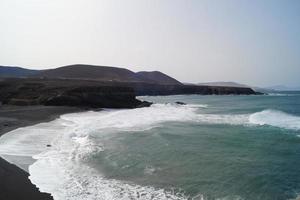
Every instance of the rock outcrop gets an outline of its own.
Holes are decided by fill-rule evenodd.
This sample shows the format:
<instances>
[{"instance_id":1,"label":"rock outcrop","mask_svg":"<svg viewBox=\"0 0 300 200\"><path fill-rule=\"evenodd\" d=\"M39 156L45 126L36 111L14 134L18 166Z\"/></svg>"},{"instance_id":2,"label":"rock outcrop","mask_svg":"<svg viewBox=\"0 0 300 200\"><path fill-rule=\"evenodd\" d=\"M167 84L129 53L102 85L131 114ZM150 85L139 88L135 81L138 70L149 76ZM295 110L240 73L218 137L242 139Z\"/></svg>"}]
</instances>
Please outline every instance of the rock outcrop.
<instances>
[{"instance_id":1,"label":"rock outcrop","mask_svg":"<svg viewBox=\"0 0 300 200\"><path fill-rule=\"evenodd\" d=\"M127 83L127 86L134 88L136 95L140 96L147 95L180 95L184 94L189 95L189 94L210 95L256 95L261 94L263 93L256 92L250 88L231 87L213 86L209 86L187 85L161 85L157 84L141 83Z\"/></svg>"},{"instance_id":2,"label":"rock outcrop","mask_svg":"<svg viewBox=\"0 0 300 200\"><path fill-rule=\"evenodd\" d=\"M144 83L120 82L107 82L84 80L60 79L16 79L5 79L0 81L0 102L4 104L17 105L31 105L66 106L86 107L95 108L134 108L151 105L150 103L141 101L135 98L136 96L151 95L175 95L182 94L221 95L250 95L261 94L254 91L250 88L239 88L231 87L209 86L181 85L164 85Z\"/></svg>"},{"instance_id":3,"label":"rock outcrop","mask_svg":"<svg viewBox=\"0 0 300 200\"><path fill-rule=\"evenodd\" d=\"M34 105L69 106L83 107L100 108L133 108L150 105L150 103L141 101L136 98L134 90L131 87L121 86L104 85L96 82L63 80L45 80L23 79L7 79L0 82L0 100L3 104L18 105Z\"/></svg>"}]
</instances>

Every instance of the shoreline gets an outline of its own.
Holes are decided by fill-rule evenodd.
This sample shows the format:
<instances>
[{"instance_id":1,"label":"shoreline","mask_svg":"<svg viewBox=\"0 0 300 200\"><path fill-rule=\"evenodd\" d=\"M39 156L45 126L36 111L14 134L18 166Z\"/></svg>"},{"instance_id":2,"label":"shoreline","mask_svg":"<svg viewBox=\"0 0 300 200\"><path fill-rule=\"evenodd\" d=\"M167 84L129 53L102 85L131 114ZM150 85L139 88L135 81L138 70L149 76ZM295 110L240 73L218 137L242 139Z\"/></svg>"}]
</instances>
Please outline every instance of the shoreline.
<instances>
[{"instance_id":1,"label":"shoreline","mask_svg":"<svg viewBox=\"0 0 300 200\"><path fill-rule=\"evenodd\" d=\"M39 123L52 121L61 115L68 113L85 111L84 108L75 107L59 106L44 106L40 105L36 106L22 106L6 105L2 105L0 108L0 138L4 134L18 128L26 126L30 126Z\"/></svg>"},{"instance_id":2,"label":"shoreline","mask_svg":"<svg viewBox=\"0 0 300 200\"><path fill-rule=\"evenodd\" d=\"M0 108L0 137L5 134L15 129L22 127L29 126L40 123L44 122L48 122L53 120L57 118L62 114L85 111L85 109L76 107L56 106L18 106L2 105ZM0 197L2 197L6 200L17 200L21 199L40 200L51 200L54 198L49 194L40 192L38 188L33 184L32 184L28 178L29 174L26 171L15 165L10 163L1 157L0 158Z\"/></svg>"}]
</instances>

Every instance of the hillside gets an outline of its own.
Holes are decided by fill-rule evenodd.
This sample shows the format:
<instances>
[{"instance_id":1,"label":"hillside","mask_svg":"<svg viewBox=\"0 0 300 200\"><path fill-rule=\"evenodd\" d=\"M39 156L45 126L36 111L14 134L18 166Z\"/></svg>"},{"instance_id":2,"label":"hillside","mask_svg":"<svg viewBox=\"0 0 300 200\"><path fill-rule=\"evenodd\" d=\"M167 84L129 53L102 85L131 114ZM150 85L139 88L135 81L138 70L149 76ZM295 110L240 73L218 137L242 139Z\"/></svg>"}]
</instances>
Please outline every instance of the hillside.
<instances>
[{"instance_id":1,"label":"hillside","mask_svg":"<svg viewBox=\"0 0 300 200\"><path fill-rule=\"evenodd\" d=\"M24 78L25 77L37 78L60 79L72 79L91 80L111 82L140 82L156 84L167 85L181 85L181 83L175 79L163 73L158 71L150 72L145 71L136 73L127 69L123 68L103 66L88 65L80 64L70 65L57 68L53 69L41 70L31 70L23 68L13 67L0 67L0 77Z\"/></svg>"},{"instance_id":2,"label":"hillside","mask_svg":"<svg viewBox=\"0 0 300 200\"><path fill-rule=\"evenodd\" d=\"M36 74L35 77L52 78L76 79L97 80L102 81L106 81L129 82L139 82L144 81L138 77L135 73L129 70L122 68L102 66L75 64L77 65L72 65L61 67L55 69L51 69L45 70L40 73Z\"/></svg>"},{"instance_id":3,"label":"hillside","mask_svg":"<svg viewBox=\"0 0 300 200\"><path fill-rule=\"evenodd\" d=\"M3 80L2 87L6 84L10 85L9 89L5 93L2 89L3 94L13 94L11 93L21 94L16 97L11 96L8 98L10 103L14 102L17 103L23 98L29 101L31 104L35 102L30 99L34 96L38 97L38 104L46 104L44 100L54 97L48 94L53 93L55 96L65 94L68 96L67 100L58 100L64 102L64 104L70 104L65 101L70 101L73 105L76 98L76 104L93 104L95 103L89 101L95 98L89 98L88 103L86 99L82 99L85 95L82 90L87 90L89 95L93 96L99 92L111 96L111 93L123 92L123 88L125 87L132 90L126 94L137 95L163 95L186 94L199 94L206 95L215 94L219 95L238 94L257 94L252 89L248 87L205 85L186 85L167 75L159 71L149 72L133 72L127 69L122 68L101 66L77 64L57 68L39 71L35 71L25 76L21 76L22 80L16 80L18 79L7 81ZM103 106L105 104L103 103L96 102L97 106ZM28 91L34 91L33 93L27 92L24 93L25 89ZM74 87L79 88L75 92L73 91ZM106 106L116 106L114 105L110 105L105 102ZM23 88L17 91L13 88ZM69 86L61 89L61 86L65 86ZM79 101L85 101L85 103L79 103ZM85 88L82 86L87 86L90 88ZM78 101L77 96L81 96ZM17 74L10 73L13 75L16 76ZM27 79L26 84L25 81L24 77ZM14 100L18 98L18 102ZM23 100L21 102L27 104Z\"/></svg>"},{"instance_id":4,"label":"hillside","mask_svg":"<svg viewBox=\"0 0 300 200\"><path fill-rule=\"evenodd\" d=\"M0 66L0 76L1 78L8 77L18 78L31 76L36 74L40 72L39 70L32 70L19 67Z\"/></svg>"},{"instance_id":5,"label":"hillside","mask_svg":"<svg viewBox=\"0 0 300 200\"><path fill-rule=\"evenodd\" d=\"M157 71L149 72L145 71L141 71L136 73L140 78L146 81L148 80L154 82L158 84L167 85L181 85L182 83L171 77L161 72Z\"/></svg>"}]
</instances>

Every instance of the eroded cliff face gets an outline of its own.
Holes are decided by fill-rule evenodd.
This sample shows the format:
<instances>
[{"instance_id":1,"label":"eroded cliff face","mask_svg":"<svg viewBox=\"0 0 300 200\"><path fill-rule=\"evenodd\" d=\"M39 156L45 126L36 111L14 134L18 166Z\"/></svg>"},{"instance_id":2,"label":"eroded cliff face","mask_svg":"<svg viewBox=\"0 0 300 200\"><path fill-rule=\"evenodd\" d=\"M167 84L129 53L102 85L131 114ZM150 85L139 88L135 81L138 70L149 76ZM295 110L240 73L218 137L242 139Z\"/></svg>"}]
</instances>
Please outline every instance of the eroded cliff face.
<instances>
[{"instance_id":1,"label":"eroded cliff face","mask_svg":"<svg viewBox=\"0 0 300 200\"><path fill-rule=\"evenodd\" d=\"M136 99L134 90L132 88L128 87L100 85L96 83L82 81L60 80L49 80L45 81L41 80L17 79L9 79L0 82L0 100L3 104L18 105L40 105L63 106L92 107L90 108L133 108L145 106L150 106L151 104L147 102L143 102L137 99Z\"/></svg>"},{"instance_id":2,"label":"eroded cliff face","mask_svg":"<svg viewBox=\"0 0 300 200\"><path fill-rule=\"evenodd\" d=\"M157 84L141 83L127 83L128 86L134 88L136 95L140 96L147 95L179 95L183 94L190 95L188 94L210 95L258 95L263 93L261 93L256 92L250 88L233 87L213 86L209 86L187 85L161 85Z\"/></svg>"},{"instance_id":3,"label":"eroded cliff face","mask_svg":"<svg viewBox=\"0 0 300 200\"><path fill-rule=\"evenodd\" d=\"M121 82L107 81L103 82L99 81L66 79L43 79L16 78L12 79L6 79L0 80L0 100L3 104L20 105L42 105L65 106L87 107L96 108L132 108L150 106L151 103L141 101L136 99L136 95L173 95L182 94L221 95L248 95L261 94L254 91L250 88L231 87L211 86L172 85L163 85L138 82Z\"/></svg>"}]
</instances>

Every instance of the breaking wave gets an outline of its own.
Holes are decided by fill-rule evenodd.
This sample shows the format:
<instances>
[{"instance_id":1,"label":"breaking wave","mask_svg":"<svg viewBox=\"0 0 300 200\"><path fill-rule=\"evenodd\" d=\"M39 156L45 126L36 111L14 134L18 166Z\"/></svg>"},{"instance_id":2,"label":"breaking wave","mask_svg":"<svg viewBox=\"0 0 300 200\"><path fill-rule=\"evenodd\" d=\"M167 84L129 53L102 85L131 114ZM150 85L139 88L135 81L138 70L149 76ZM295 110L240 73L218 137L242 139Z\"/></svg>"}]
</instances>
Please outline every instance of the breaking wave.
<instances>
[{"instance_id":1,"label":"breaking wave","mask_svg":"<svg viewBox=\"0 0 300 200\"><path fill-rule=\"evenodd\" d=\"M150 129L166 122L188 122L210 124L251 125L267 125L282 128L296 130L300 130L300 117L291 115L280 111L272 110L266 110L251 114L208 114L201 112L201 109L207 106L164 104L155 104L148 108L143 108L127 110L106 110L98 112L89 111L88 112L62 115L60 118L48 123L43 123L28 127L16 129L0 138L0 154L27 156L31 156L37 161L29 166L30 180L39 187L42 192L47 192L53 195L55 200L82 199L141 199L145 200L150 199L187 199L184 195L174 192L169 192L163 189L159 189L149 186L141 186L117 180L107 179L86 164L89 159L95 154L105 151L105 146L98 142L96 144L93 139L93 134L106 134L112 131L116 132L125 131L136 131ZM145 173L151 173L152 168L148 168Z\"/></svg>"},{"instance_id":2,"label":"breaking wave","mask_svg":"<svg viewBox=\"0 0 300 200\"><path fill-rule=\"evenodd\" d=\"M250 114L249 121L250 123L260 125L268 125L276 127L294 130L300 130L300 117L298 116L294 116L281 111L273 110L263 110L265 111L258 112L251 115Z\"/></svg>"}]
</instances>

